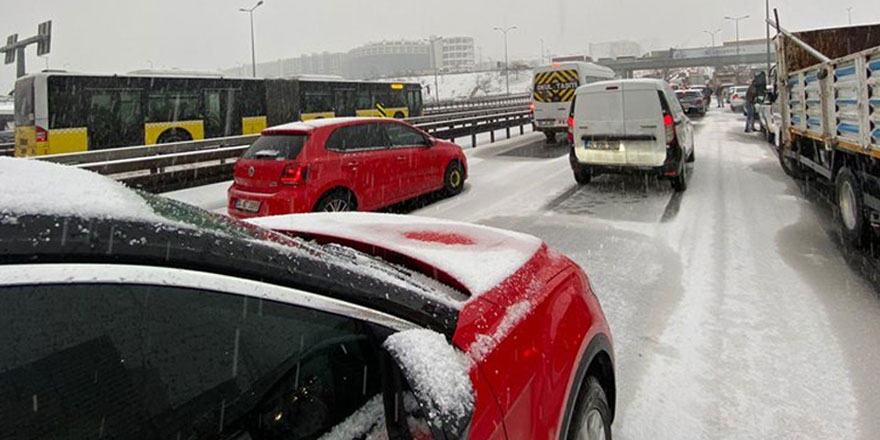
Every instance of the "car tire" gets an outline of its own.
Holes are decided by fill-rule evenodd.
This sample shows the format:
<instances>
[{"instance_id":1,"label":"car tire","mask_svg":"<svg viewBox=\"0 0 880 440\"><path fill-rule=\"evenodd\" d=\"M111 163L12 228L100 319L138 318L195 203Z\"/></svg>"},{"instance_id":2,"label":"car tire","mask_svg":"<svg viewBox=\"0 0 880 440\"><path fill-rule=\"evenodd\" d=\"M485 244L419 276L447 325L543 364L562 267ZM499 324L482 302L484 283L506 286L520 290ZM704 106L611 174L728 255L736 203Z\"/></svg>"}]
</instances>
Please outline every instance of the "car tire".
<instances>
[{"instance_id":1,"label":"car tire","mask_svg":"<svg viewBox=\"0 0 880 440\"><path fill-rule=\"evenodd\" d=\"M673 189L677 192L683 192L687 190L688 183L687 179L688 167L684 164L682 164L680 171L678 175L672 178L671 183Z\"/></svg>"},{"instance_id":2,"label":"car tire","mask_svg":"<svg viewBox=\"0 0 880 440\"><path fill-rule=\"evenodd\" d=\"M583 166L579 166L573 169L574 178L577 183L582 186L586 185L590 183L593 176L591 170L587 167Z\"/></svg>"},{"instance_id":3,"label":"car tire","mask_svg":"<svg viewBox=\"0 0 880 440\"><path fill-rule=\"evenodd\" d=\"M567 440L612 440L611 423L611 412L606 394L598 380L592 376L587 376L580 390L577 402L575 406L570 427L566 436Z\"/></svg>"},{"instance_id":4,"label":"car tire","mask_svg":"<svg viewBox=\"0 0 880 440\"><path fill-rule=\"evenodd\" d=\"M444 174L444 191L447 196L453 196L461 193L463 189L465 180L463 167L459 161L455 160L448 165Z\"/></svg>"},{"instance_id":5,"label":"car tire","mask_svg":"<svg viewBox=\"0 0 880 440\"><path fill-rule=\"evenodd\" d=\"M859 181L849 168L843 167L838 173L835 183L835 199L838 211L838 221L845 239L850 244L857 248L863 247L866 241L867 233L864 212L864 206Z\"/></svg>"},{"instance_id":6,"label":"car tire","mask_svg":"<svg viewBox=\"0 0 880 440\"><path fill-rule=\"evenodd\" d=\"M341 212L356 211L357 205L354 195L350 191L344 190L334 190L324 195L315 206L315 212Z\"/></svg>"}]
</instances>

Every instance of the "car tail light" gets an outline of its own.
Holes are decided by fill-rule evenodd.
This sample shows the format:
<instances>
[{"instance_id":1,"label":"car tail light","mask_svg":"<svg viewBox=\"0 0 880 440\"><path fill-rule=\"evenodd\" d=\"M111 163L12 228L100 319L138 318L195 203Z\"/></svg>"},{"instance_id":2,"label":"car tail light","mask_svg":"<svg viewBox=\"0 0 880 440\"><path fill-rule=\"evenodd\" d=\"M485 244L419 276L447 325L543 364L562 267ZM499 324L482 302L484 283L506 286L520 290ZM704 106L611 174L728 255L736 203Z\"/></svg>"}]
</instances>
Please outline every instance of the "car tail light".
<instances>
[{"instance_id":1,"label":"car tail light","mask_svg":"<svg viewBox=\"0 0 880 440\"><path fill-rule=\"evenodd\" d=\"M533 102L531 102L529 106L530 108L530 110L533 114L535 110L535 103Z\"/></svg>"},{"instance_id":2,"label":"car tail light","mask_svg":"<svg viewBox=\"0 0 880 440\"><path fill-rule=\"evenodd\" d=\"M697 105L701 105L703 104L703 100L701 99L697 99L696 102Z\"/></svg>"},{"instance_id":3,"label":"car tail light","mask_svg":"<svg viewBox=\"0 0 880 440\"><path fill-rule=\"evenodd\" d=\"M731 99L739 99L739 95L738 94L734 94Z\"/></svg>"},{"instance_id":4,"label":"car tail light","mask_svg":"<svg viewBox=\"0 0 880 440\"><path fill-rule=\"evenodd\" d=\"M666 133L666 137L667 145L671 145L674 142L676 135L674 118L669 114L665 114L663 117L664 125Z\"/></svg>"},{"instance_id":5,"label":"car tail light","mask_svg":"<svg viewBox=\"0 0 880 440\"><path fill-rule=\"evenodd\" d=\"M288 165L283 169L280 181L286 185L301 185L305 183L308 176L309 169L307 165L294 164Z\"/></svg>"},{"instance_id":6,"label":"car tail light","mask_svg":"<svg viewBox=\"0 0 880 440\"><path fill-rule=\"evenodd\" d=\"M569 143L573 145L574 143L574 117L570 116L567 123L568 129L568 139Z\"/></svg>"},{"instance_id":7,"label":"car tail light","mask_svg":"<svg viewBox=\"0 0 880 440\"><path fill-rule=\"evenodd\" d=\"M47 142L48 140L48 131L41 127L37 126L35 129L35 141L38 142Z\"/></svg>"}]
</instances>

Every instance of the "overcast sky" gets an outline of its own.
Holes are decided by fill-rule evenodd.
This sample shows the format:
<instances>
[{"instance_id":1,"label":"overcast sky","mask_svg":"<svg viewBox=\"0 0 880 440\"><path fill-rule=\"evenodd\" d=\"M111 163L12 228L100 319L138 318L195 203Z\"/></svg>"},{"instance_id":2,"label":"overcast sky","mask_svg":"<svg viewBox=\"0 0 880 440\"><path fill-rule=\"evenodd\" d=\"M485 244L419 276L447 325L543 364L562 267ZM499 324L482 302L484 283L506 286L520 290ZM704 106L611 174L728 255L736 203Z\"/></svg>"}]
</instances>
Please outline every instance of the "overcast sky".
<instances>
[{"instance_id":1,"label":"overcast sky","mask_svg":"<svg viewBox=\"0 0 880 440\"><path fill-rule=\"evenodd\" d=\"M722 17L752 15L740 25L741 39L763 37L764 0L441 0L323 0L319 1L267 0L255 13L257 62L325 51L346 51L365 42L393 39L422 39L431 34L445 36L473 36L485 59L503 59L503 40L492 26L518 26L510 35L511 58L538 58L541 38L553 54L587 53L588 43L626 39L640 42L645 50L709 45L710 36L702 31L721 29L719 39L734 40L734 24ZM5 43L6 35L19 32L21 38L33 36L40 21L53 19L53 44L49 67L76 71L121 73L144 68L177 68L193 70L214 70L251 63L248 15L237 10L255 3L242 0L0 0L0 43ZM779 7L782 24L792 30L847 25L847 7L852 7L854 23L880 22L877 0L771 0L771 7ZM14 65L0 66L0 91L9 91L14 81ZM35 48L28 49L28 71L45 68L46 60L35 57Z\"/></svg>"}]
</instances>

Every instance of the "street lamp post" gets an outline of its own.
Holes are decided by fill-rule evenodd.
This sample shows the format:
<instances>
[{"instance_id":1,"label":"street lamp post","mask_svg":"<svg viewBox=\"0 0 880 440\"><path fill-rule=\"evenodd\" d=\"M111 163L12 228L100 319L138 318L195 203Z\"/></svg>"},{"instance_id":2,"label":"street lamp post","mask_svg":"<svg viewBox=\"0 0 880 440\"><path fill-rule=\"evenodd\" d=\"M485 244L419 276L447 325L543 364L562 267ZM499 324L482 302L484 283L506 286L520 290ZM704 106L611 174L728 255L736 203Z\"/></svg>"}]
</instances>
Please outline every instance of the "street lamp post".
<instances>
[{"instance_id":1,"label":"street lamp post","mask_svg":"<svg viewBox=\"0 0 880 440\"><path fill-rule=\"evenodd\" d=\"M439 95L438 66L437 59L437 54L435 44L438 41L443 41L443 36L436 37L430 38L432 64L434 68L435 92L435 101L440 102Z\"/></svg>"},{"instance_id":2,"label":"street lamp post","mask_svg":"<svg viewBox=\"0 0 880 440\"><path fill-rule=\"evenodd\" d=\"M504 36L505 50L505 67L506 85L507 95L510 95L509 78L509 69L508 46L508 41L507 37L509 31L517 29L516 25L507 28L495 27L494 30L502 32Z\"/></svg>"},{"instance_id":3,"label":"street lamp post","mask_svg":"<svg viewBox=\"0 0 880 440\"><path fill-rule=\"evenodd\" d=\"M715 48L715 36L719 31L720 33L721 29L717 29L712 31L704 30L703 32L710 35L711 37L711 47Z\"/></svg>"},{"instance_id":4,"label":"street lamp post","mask_svg":"<svg viewBox=\"0 0 880 440\"><path fill-rule=\"evenodd\" d=\"M738 17L728 17L730 16L723 17L727 20L735 21L736 43L736 52L738 58L740 54L739 25L739 21L746 19L750 17L749 15L746 15Z\"/></svg>"},{"instance_id":5,"label":"street lamp post","mask_svg":"<svg viewBox=\"0 0 880 440\"><path fill-rule=\"evenodd\" d=\"M240 8L239 11L248 13L250 17L251 44L252 48L252 73L253 77L256 77L256 69L255 46L254 27L253 12L259 7L263 4L263 0L259 0L253 7L248 9L244 8Z\"/></svg>"},{"instance_id":6,"label":"street lamp post","mask_svg":"<svg viewBox=\"0 0 880 440\"><path fill-rule=\"evenodd\" d=\"M852 14L853 6L852 8L851 6L847 8L848 15L848 19L849 25L852 25Z\"/></svg>"}]
</instances>

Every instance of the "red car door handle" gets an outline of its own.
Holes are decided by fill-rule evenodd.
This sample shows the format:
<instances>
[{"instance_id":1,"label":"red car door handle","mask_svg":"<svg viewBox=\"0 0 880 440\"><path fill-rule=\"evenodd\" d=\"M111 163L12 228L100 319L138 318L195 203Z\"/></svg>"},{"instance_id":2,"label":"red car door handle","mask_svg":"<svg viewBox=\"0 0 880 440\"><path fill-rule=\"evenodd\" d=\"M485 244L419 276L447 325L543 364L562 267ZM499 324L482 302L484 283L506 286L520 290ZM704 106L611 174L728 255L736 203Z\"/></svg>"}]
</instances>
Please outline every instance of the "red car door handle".
<instances>
[{"instance_id":1,"label":"red car door handle","mask_svg":"<svg viewBox=\"0 0 880 440\"><path fill-rule=\"evenodd\" d=\"M407 158L404 156L397 156L397 160L404 160Z\"/></svg>"}]
</instances>

